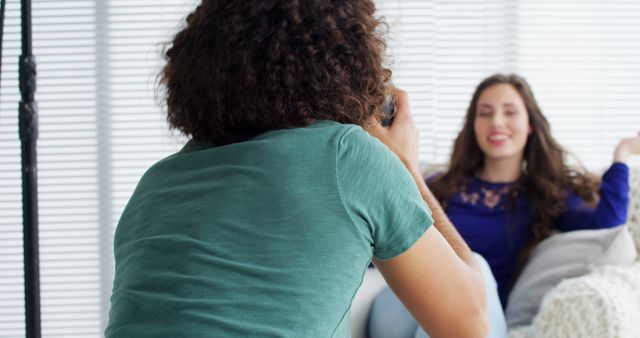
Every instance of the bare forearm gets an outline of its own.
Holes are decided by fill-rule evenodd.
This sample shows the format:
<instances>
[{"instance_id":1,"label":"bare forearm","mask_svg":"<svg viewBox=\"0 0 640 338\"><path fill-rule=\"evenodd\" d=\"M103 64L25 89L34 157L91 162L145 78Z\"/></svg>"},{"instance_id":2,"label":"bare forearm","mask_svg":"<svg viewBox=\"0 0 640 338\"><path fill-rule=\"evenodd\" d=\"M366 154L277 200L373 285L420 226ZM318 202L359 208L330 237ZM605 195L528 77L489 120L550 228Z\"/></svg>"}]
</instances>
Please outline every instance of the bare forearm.
<instances>
[{"instance_id":1,"label":"bare forearm","mask_svg":"<svg viewBox=\"0 0 640 338\"><path fill-rule=\"evenodd\" d=\"M613 161L616 162L627 163L632 156L636 155L640 155L640 133L634 137L626 138L622 139L619 143L615 150L614 155Z\"/></svg>"},{"instance_id":2,"label":"bare forearm","mask_svg":"<svg viewBox=\"0 0 640 338\"><path fill-rule=\"evenodd\" d=\"M619 146L618 146L615 151L614 153L613 162L627 163L629 159L630 155L630 153L626 148Z\"/></svg>"},{"instance_id":3,"label":"bare forearm","mask_svg":"<svg viewBox=\"0 0 640 338\"><path fill-rule=\"evenodd\" d=\"M421 174L418 169L412 166L413 168L409 170L413 177L423 199L428 205L432 212L434 220L434 225L451 246L455 252L464 262L473 267L476 268L475 260L470 249L451 222L438 201L428 188Z\"/></svg>"}]
</instances>

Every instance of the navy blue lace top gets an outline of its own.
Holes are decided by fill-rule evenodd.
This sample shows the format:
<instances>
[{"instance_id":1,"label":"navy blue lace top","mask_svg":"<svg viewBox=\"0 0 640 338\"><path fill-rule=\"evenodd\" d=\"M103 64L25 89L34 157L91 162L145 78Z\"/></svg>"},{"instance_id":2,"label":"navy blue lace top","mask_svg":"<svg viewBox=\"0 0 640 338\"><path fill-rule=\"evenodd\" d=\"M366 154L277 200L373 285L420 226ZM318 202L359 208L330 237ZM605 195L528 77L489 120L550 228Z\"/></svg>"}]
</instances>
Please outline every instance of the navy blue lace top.
<instances>
[{"instance_id":1,"label":"navy blue lace top","mask_svg":"<svg viewBox=\"0 0 640 338\"><path fill-rule=\"evenodd\" d=\"M523 194L518 194L516 189L512 189L514 183L491 183L472 176L461 191L448 200L446 212L450 219L472 250L480 254L488 261L498 285L498 289L503 308L505 307L515 271L519 252L532 236L530 228L531 212L528 198ZM566 211L559 216L554 227L561 232L576 230L608 228L621 225L626 221L629 189L629 167L622 163L614 163L603 175L600 190L600 198L595 207L587 205L575 192L568 192L565 202Z\"/></svg>"}]
</instances>

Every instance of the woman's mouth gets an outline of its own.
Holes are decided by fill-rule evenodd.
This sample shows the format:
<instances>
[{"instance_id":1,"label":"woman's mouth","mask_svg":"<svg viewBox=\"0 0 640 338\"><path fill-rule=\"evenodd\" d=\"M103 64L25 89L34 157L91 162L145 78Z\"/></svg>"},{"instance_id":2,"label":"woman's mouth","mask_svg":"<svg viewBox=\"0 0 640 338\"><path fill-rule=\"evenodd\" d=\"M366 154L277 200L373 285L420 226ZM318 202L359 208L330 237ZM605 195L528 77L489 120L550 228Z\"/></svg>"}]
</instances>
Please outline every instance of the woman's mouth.
<instances>
[{"instance_id":1,"label":"woman's mouth","mask_svg":"<svg viewBox=\"0 0 640 338\"><path fill-rule=\"evenodd\" d=\"M504 134L491 134L487 139L490 145L501 145L507 141L508 139L508 135Z\"/></svg>"}]
</instances>

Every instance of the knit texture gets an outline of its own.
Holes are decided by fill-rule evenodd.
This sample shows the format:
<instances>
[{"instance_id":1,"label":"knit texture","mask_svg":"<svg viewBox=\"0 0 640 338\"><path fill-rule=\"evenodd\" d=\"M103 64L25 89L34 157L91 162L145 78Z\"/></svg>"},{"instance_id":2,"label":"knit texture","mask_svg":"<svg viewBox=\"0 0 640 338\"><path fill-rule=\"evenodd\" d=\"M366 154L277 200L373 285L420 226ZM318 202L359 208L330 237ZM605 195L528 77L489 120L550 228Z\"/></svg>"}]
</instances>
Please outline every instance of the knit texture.
<instances>
[{"instance_id":1,"label":"knit texture","mask_svg":"<svg viewBox=\"0 0 640 338\"><path fill-rule=\"evenodd\" d=\"M640 248L640 168L631 168L630 173L630 197L628 213L628 217L627 224L634 237L636 245L636 248Z\"/></svg>"},{"instance_id":2,"label":"knit texture","mask_svg":"<svg viewBox=\"0 0 640 338\"><path fill-rule=\"evenodd\" d=\"M509 333L509 338L550 338L554 337L609 338L637 338L640 331L640 260L630 266L620 267L609 266L598 268L583 277L566 279L548 293L544 298L539 311L530 326L513 329ZM634 167L630 172L630 200L627 224L634 237L636 248L640 248L640 169Z\"/></svg>"}]
</instances>

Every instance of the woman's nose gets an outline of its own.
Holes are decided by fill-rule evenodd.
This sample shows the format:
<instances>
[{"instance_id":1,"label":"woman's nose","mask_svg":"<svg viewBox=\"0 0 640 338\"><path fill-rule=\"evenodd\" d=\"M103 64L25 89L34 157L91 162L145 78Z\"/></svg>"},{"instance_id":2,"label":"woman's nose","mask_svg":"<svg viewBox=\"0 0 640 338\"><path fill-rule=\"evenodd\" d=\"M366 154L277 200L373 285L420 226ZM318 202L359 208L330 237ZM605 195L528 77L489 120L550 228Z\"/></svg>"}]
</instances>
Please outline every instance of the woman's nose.
<instances>
[{"instance_id":1,"label":"woman's nose","mask_svg":"<svg viewBox=\"0 0 640 338\"><path fill-rule=\"evenodd\" d=\"M492 121L491 121L493 126L503 126L504 124L504 114L500 113L501 112L496 112L492 117Z\"/></svg>"}]
</instances>

